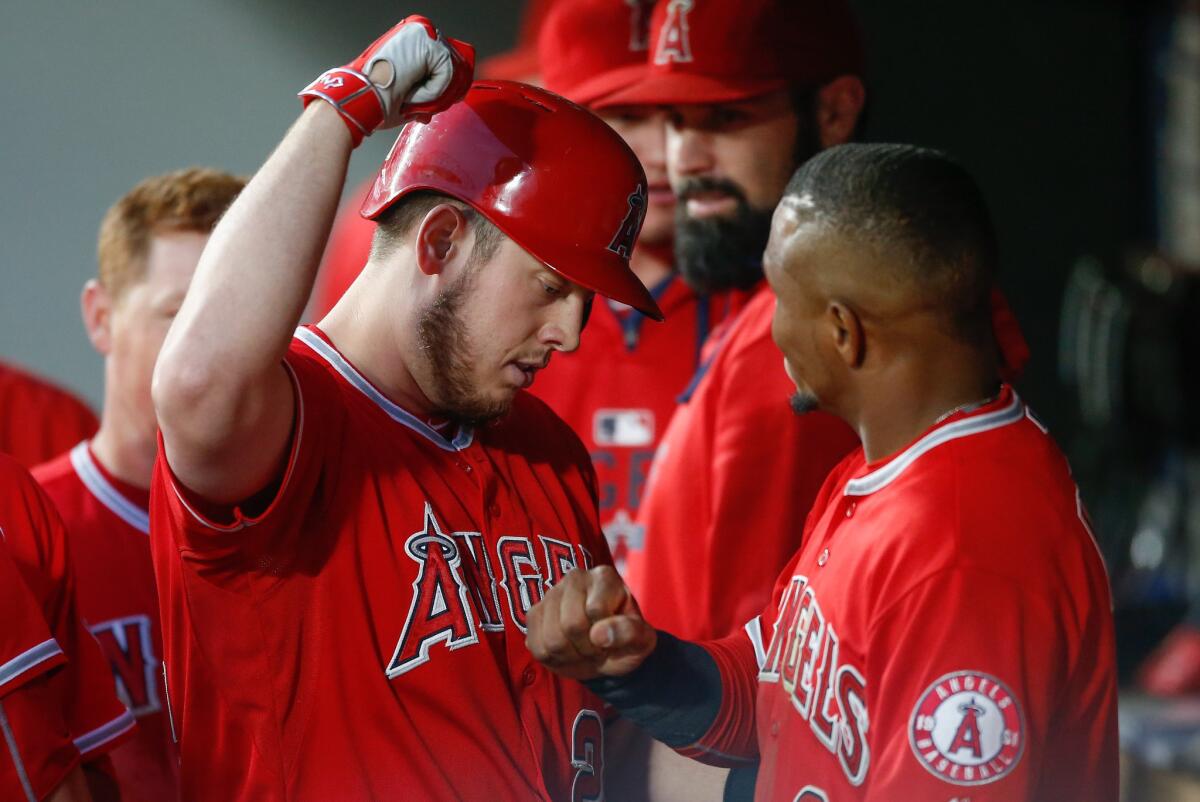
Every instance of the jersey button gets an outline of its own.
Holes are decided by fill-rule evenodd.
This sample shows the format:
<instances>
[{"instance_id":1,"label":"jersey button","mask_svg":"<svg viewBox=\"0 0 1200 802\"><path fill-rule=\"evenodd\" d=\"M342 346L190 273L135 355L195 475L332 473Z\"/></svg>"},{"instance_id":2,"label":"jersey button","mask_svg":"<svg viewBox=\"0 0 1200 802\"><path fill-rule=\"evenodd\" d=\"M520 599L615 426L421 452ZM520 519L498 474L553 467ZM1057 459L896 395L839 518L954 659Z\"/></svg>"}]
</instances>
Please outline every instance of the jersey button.
<instances>
[{"instance_id":1,"label":"jersey button","mask_svg":"<svg viewBox=\"0 0 1200 802\"><path fill-rule=\"evenodd\" d=\"M494 503L488 507L488 513L493 517L498 517L501 512L500 506Z\"/></svg>"},{"instance_id":2,"label":"jersey button","mask_svg":"<svg viewBox=\"0 0 1200 802\"><path fill-rule=\"evenodd\" d=\"M848 518L852 517L855 511L857 502L853 501L848 504L845 515Z\"/></svg>"},{"instance_id":3,"label":"jersey button","mask_svg":"<svg viewBox=\"0 0 1200 802\"><path fill-rule=\"evenodd\" d=\"M770 726L770 735L773 737L777 737L780 730L780 724L778 720L773 720Z\"/></svg>"},{"instance_id":4,"label":"jersey button","mask_svg":"<svg viewBox=\"0 0 1200 802\"><path fill-rule=\"evenodd\" d=\"M830 554L829 549L825 548L820 554L818 560L818 566L824 566L828 561Z\"/></svg>"},{"instance_id":5,"label":"jersey button","mask_svg":"<svg viewBox=\"0 0 1200 802\"><path fill-rule=\"evenodd\" d=\"M521 679L523 684L527 686L533 685L536 679L536 673L532 667L527 667L522 673Z\"/></svg>"}]
</instances>

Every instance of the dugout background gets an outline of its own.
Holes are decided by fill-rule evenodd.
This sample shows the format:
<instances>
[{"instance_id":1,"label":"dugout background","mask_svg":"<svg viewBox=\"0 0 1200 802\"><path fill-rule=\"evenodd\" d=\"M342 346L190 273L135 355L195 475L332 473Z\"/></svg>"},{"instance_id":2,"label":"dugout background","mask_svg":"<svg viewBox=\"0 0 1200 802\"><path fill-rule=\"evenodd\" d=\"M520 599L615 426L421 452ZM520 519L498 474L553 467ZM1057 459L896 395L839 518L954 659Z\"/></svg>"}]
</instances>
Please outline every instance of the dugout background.
<instances>
[{"instance_id":1,"label":"dugout background","mask_svg":"<svg viewBox=\"0 0 1200 802\"><path fill-rule=\"evenodd\" d=\"M346 60L392 21L401 6L376 1L334 6L314 0L170 2L111 0L102 4L5 3L0 15L0 239L0 357L28 365L99 403L103 372L78 320L78 291L94 270L95 232L104 209L141 177L194 163L248 173L260 163L300 108L292 95L323 68ZM958 155L981 180L998 221L1004 253L1004 286L1035 350L1022 390L1061 437L1072 427L1072 403L1057 390L1054 347L1061 294L1070 264L1080 253L1114 256L1136 225L1130 74L1136 36L1123 3L1107 0L1017 0L1004 4L931 1L856 0L868 38L870 98L869 138L930 144ZM515 34L520 3L515 0L429 0L411 5L487 55L505 47ZM370 139L351 164L351 184L368 176L383 158L390 138Z\"/></svg>"}]
</instances>

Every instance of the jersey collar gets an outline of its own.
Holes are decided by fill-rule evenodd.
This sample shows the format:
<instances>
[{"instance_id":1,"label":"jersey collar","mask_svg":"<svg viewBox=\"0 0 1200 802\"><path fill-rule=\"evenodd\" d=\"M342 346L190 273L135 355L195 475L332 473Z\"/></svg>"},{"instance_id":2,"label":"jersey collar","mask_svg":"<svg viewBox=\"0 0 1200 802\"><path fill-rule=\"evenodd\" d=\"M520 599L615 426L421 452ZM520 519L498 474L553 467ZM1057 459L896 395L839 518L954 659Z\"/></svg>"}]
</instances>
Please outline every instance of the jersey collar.
<instances>
[{"instance_id":1,"label":"jersey collar","mask_svg":"<svg viewBox=\"0 0 1200 802\"><path fill-rule=\"evenodd\" d=\"M846 496L865 496L882 489L898 478L905 470L922 456L937 447L954 440L988 431L1017 422L1026 415L1024 404L1010 386L1004 385L998 398L981 409L962 416L955 416L932 429L903 451L864 475L848 481L842 493Z\"/></svg>"},{"instance_id":2,"label":"jersey collar","mask_svg":"<svg viewBox=\"0 0 1200 802\"><path fill-rule=\"evenodd\" d=\"M70 461L77 475L88 491L102 504L114 514L139 531L149 535L149 515L146 509L132 501L118 490L107 478L92 456L89 447L88 441L82 441L69 452Z\"/></svg>"},{"instance_id":3,"label":"jersey collar","mask_svg":"<svg viewBox=\"0 0 1200 802\"><path fill-rule=\"evenodd\" d=\"M344 358L333 345L323 338L314 327L298 327L293 335L337 371L346 381L375 404L392 419L427 439L444 450L459 451L472 445L474 435L473 427L461 425L453 439L448 439L434 428L407 411L389 399Z\"/></svg>"}]
</instances>

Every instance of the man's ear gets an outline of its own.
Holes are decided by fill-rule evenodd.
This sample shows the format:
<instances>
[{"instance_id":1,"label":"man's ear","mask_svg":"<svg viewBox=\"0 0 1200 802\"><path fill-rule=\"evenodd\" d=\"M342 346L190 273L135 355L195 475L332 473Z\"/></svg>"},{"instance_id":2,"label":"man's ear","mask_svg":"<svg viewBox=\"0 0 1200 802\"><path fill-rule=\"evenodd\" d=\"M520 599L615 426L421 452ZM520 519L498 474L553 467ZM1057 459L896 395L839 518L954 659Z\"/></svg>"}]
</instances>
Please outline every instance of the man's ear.
<instances>
[{"instance_id":1,"label":"man's ear","mask_svg":"<svg viewBox=\"0 0 1200 802\"><path fill-rule=\"evenodd\" d=\"M111 321L113 305L111 294L94 277L86 282L81 294L81 313L86 332L95 350L102 355L107 356L112 348Z\"/></svg>"},{"instance_id":2,"label":"man's ear","mask_svg":"<svg viewBox=\"0 0 1200 802\"><path fill-rule=\"evenodd\" d=\"M849 369L858 369L865 359L866 342L861 319L853 309L840 301L834 300L829 303L826 312L826 319L832 335L835 349Z\"/></svg>"},{"instance_id":3,"label":"man's ear","mask_svg":"<svg viewBox=\"0 0 1200 802\"><path fill-rule=\"evenodd\" d=\"M449 264L465 253L465 245L469 236L469 227L462 211L453 205L444 203L436 206L429 211L418 226L414 244L416 262L422 273L432 276L441 274Z\"/></svg>"},{"instance_id":4,"label":"man's ear","mask_svg":"<svg viewBox=\"0 0 1200 802\"><path fill-rule=\"evenodd\" d=\"M815 114L821 146L827 148L848 142L853 135L865 103L865 88L860 78L850 75L843 75L822 86L817 94Z\"/></svg>"}]
</instances>

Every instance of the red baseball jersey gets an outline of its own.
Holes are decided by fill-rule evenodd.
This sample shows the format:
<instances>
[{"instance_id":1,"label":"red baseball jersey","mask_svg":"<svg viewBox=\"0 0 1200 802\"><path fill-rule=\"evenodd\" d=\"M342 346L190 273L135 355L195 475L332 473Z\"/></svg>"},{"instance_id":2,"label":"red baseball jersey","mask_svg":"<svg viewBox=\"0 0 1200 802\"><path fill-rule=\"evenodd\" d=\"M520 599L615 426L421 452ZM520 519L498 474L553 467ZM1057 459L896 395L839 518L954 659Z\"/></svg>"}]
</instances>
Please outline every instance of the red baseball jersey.
<instances>
[{"instance_id":1,"label":"red baseball jersey","mask_svg":"<svg viewBox=\"0 0 1200 802\"><path fill-rule=\"evenodd\" d=\"M830 469L856 445L857 438L845 423L825 413L795 416L788 401L796 389L783 368L783 358L770 336L775 297L764 284L732 323L685 400L675 412L655 459L638 519L645 536L643 548L629 550L626 578L649 622L685 639L699 640L727 636L764 607L774 578L800 545L801 525Z\"/></svg>"},{"instance_id":2,"label":"red baseball jersey","mask_svg":"<svg viewBox=\"0 0 1200 802\"><path fill-rule=\"evenodd\" d=\"M81 440L94 434L98 427L95 415L84 403L62 389L11 365L0 363L0 451L11 455L20 463L29 468L54 457Z\"/></svg>"},{"instance_id":3,"label":"red baseball jersey","mask_svg":"<svg viewBox=\"0 0 1200 802\"><path fill-rule=\"evenodd\" d=\"M61 701L50 686L47 674L66 662L65 655L50 632L37 599L33 596L7 548L4 538L0 536L0 610L4 611L0 624L0 725L8 735L0 751L0 799L36 802L59 784L64 774L78 763L79 756L63 718ZM12 526L6 516L0 527Z\"/></svg>"},{"instance_id":4,"label":"red baseball jersey","mask_svg":"<svg viewBox=\"0 0 1200 802\"><path fill-rule=\"evenodd\" d=\"M169 730L162 687L161 636L156 589L149 543L149 491L124 483L105 470L84 441L56 459L35 469L33 474L57 508L70 535L71 556L77 569L76 583L79 609L106 656L118 696L131 711L140 725L132 739L110 753L123 800L169 800L178 798L178 761Z\"/></svg>"},{"instance_id":5,"label":"red baseball jersey","mask_svg":"<svg viewBox=\"0 0 1200 802\"><path fill-rule=\"evenodd\" d=\"M0 789L10 789L8 767L17 778L20 793L2 798L36 799L53 789L79 760L98 759L130 735L135 723L130 713L116 698L102 653L79 617L72 564L65 531L56 511L26 470L8 456L0 455L0 530L7 558L20 576L34 609L27 604L5 609L4 630L18 633L10 642L25 645L23 652L7 655L0 670L9 680L0 683L3 714L14 737L5 741L10 762L0 773ZM65 656L63 667L48 671ZM13 591L4 592L6 602Z\"/></svg>"},{"instance_id":6,"label":"red baseball jersey","mask_svg":"<svg viewBox=\"0 0 1200 802\"><path fill-rule=\"evenodd\" d=\"M1014 392L1007 385L995 401L937 424L903 451L868 465L860 448L831 474L808 520L803 546L777 582L769 606L740 633L709 645L730 687L717 721L692 754L761 755L756 800L970 800L974 802L1115 802L1118 797L1117 704L1113 626L1107 577L1065 458Z\"/></svg>"},{"instance_id":7,"label":"red baseball jersey","mask_svg":"<svg viewBox=\"0 0 1200 802\"><path fill-rule=\"evenodd\" d=\"M560 680L534 662L523 643L527 610L569 569L611 562L597 519L594 474L580 440L538 399L520 392L508 417L484 427L443 433L390 401L354 368L314 326L298 329L285 363L296 387L296 420L290 457L272 498L256 505L259 511L215 510L194 498L173 477L161 452L152 489L151 540L159 583L170 704L181 751L185 799L504 800L599 798L603 755L601 704L578 683Z\"/></svg>"},{"instance_id":8,"label":"red baseball jersey","mask_svg":"<svg viewBox=\"0 0 1200 802\"><path fill-rule=\"evenodd\" d=\"M636 519L651 461L678 399L695 372L710 331L727 315L729 307L744 301L740 295L724 295L718 298L699 297L674 273L651 291L667 319L659 324L633 310L616 308L599 298L576 352L554 355L549 365L537 378L531 390L568 423L588 448L598 478L600 519L618 570L623 570L626 550L642 548L641 528Z\"/></svg>"}]
</instances>

